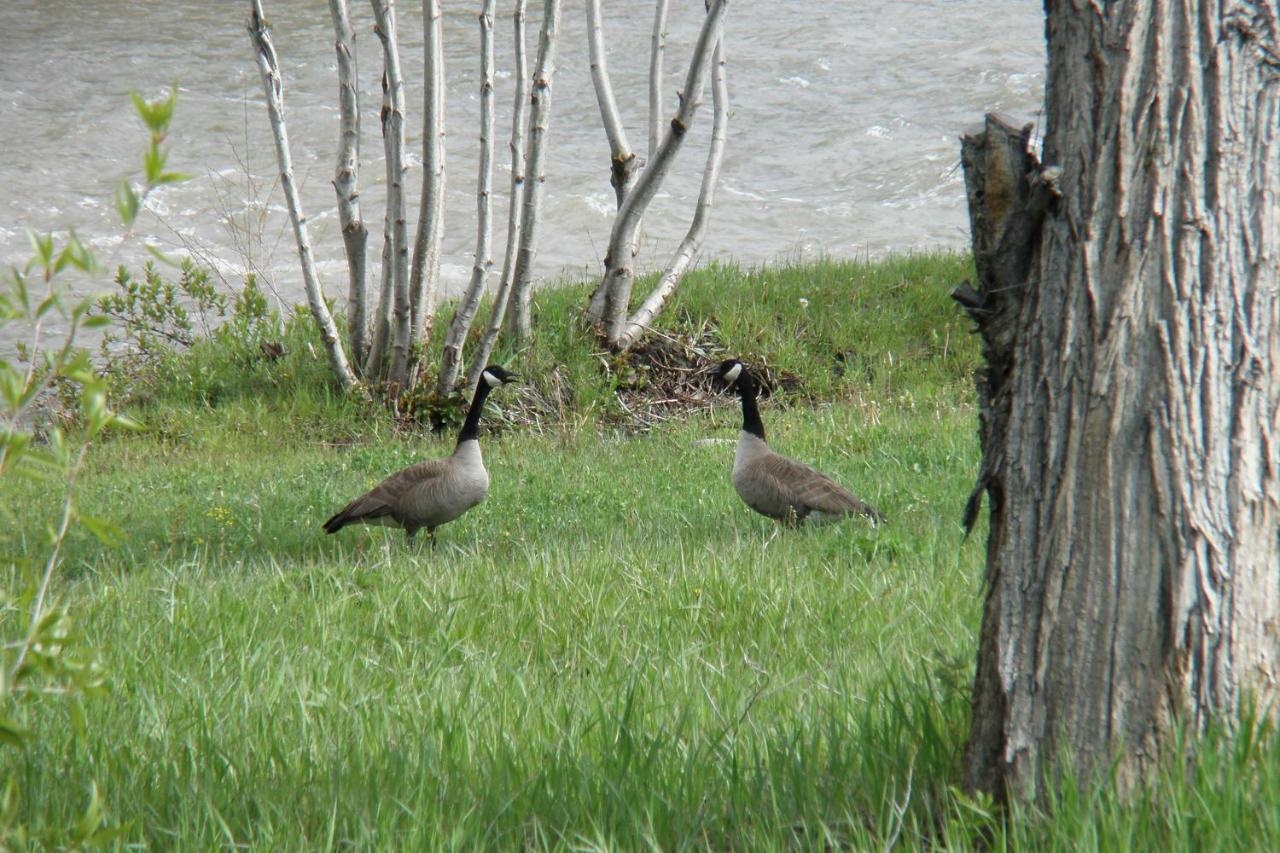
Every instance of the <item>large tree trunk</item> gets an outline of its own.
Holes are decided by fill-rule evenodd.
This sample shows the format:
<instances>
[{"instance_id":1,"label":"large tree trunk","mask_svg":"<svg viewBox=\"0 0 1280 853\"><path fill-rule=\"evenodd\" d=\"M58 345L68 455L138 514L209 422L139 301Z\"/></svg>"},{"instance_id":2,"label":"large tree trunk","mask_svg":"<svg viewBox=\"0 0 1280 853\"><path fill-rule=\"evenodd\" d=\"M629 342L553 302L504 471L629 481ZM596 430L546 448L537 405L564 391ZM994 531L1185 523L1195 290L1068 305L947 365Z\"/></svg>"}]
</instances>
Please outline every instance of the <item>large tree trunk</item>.
<instances>
[{"instance_id":1,"label":"large tree trunk","mask_svg":"<svg viewBox=\"0 0 1280 853\"><path fill-rule=\"evenodd\" d=\"M990 499L987 585L965 777L969 787L1000 795L1033 795L1061 772L1064 754L1081 774L1103 769L1115 757L1122 789L1139 782L1177 724L1199 731L1212 716L1230 721L1242 702L1274 700L1280 671L1280 414L1280 145L1280 74L1275 7L1270 3L1128 0L1099 4L1046 1L1049 56L1044 170L1025 152L1026 136L994 122L963 145L979 284L955 293L979 324L989 365L979 381L983 462L976 496Z\"/></svg>"}]
</instances>

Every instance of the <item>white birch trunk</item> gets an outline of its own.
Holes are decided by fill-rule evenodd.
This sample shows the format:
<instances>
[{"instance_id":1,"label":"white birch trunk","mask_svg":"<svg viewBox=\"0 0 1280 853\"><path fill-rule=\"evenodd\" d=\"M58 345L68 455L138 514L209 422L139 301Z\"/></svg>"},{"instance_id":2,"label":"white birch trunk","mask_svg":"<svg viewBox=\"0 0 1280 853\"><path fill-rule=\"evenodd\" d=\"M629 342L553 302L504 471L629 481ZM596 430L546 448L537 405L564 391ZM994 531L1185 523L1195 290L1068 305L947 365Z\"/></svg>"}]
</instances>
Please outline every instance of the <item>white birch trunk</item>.
<instances>
[{"instance_id":1,"label":"white birch trunk","mask_svg":"<svg viewBox=\"0 0 1280 853\"><path fill-rule=\"evenodd\" d=\"M1273 714L1280 680L1280 369L1280 61L1275 6L1257 2L1117 0L1106 5L1047 3L1048 65L1043 170L1025 150L1026 138L994 121L963 145L979 285L955 294L979 323L988 367L979 381L983 459L976 497L990 496L987 587L965 770L967 786L997 794L1034 795L1062 774L1066 755L1079 775L1114 772L1122 789L1133 789L1155 768L1180 726L1202 732L1214 718L1229 726L1246 700Z\"/></svg>"},{"instance_id":2,"label":"white birch trunk","mask_svg":"<svg viewBox=\"0 0 1280 853\"><path fill-rule=\"evenodd\" d=\"M251 0L251 15L248 26L264 88L277 156L282 188L290 214L310 310L319 330L334 373L344 391L349 391L358 383L350 366L335 324L326 304L315 268L306 222L295 182L284 116L283 85L277 58L268 30L260 0Z\"/></svg>"},{"instance_id":3,"label":"white birch trunk","mask_svg":"<svg viewBox=\"0 0 1280 853\"><path fill-rule=\"evenodd\" d=\"M709 56L721 33L723 17L728 7L728 0L712 0L695 46L681 96L680 105L657 151L626 198L615 219L605 260L603 321L606 340L615 346L625 331L635 273L633 250L641 218L671 166L701 102Z\"/></svg>"},{"instance_id":4,"label":"white birch trunk","mask_svg":"<svg viewBox=\"0 0 1280 853\"><path fill-rule=\"evenodd\" d=\"M494 44L493 33L495 0L483 0L483 8L479 16L481 53L480 99L481 113L479 169L477 191L477 238L471 278L466 291L452 319L442 352L437 394L444 397L453 391L460 371L463 346L484 293L486 276L491 265L490 248L492 227L491 198L494 144L493 137L495 119L494 94Z\"/></svg>"},{"instance_id":5,"label":"white birch trunk","mask_svg":"<svg viewBox=\"0 0 1280 853\"><path fill-rule=\"evenodd\" d=\"M728 96L725 67L726 66L723 32L713 52L712 61L713 123L710 146L695 212L690 226L655 288L628 323L616 346L620 350L626 350L634 344L673 294L703 242L719 176L727 136Z\"/></svg>"},{"instance_id":6,"label":"white birch trunk","mask_svg":"<svg viewBox=\"0 0 1280 853\"><path fill-rule=\"evenodd\" d=\"M384 62L383 84L385 96L381 118L387 174L387 218L391 227L391 257L393 306L392 313L389 381L403 390L407 383L411 341L412 308L408 280L408 246L405 206L405 178L407 170L404 159L404 92L398 52L398 41L394 0L371 0L376 22L375 30L383 46Z\"/></svg>"},{"instance_id":7,"label":"white birch trunk","mask_svg":"<svg viewBox=\"0 0 1280 853\"><path fill-rule=\"evenodd\" d=\"M602 120L610 148L610 180L615 192L616 205L620 208L628 190L636 164L636 157L628 143L608 72L600 0L587 0L586 5L591 76Z\"/></svg>"},{"instance_id":8,"label":"white birch trunk","mask_svg":"<svg viewBox=\"0 0 1280 853\"><path fill-rule=\"evenodd\" d=\"M519 252L517 256L508 315L508 331L516 342L526 341L530 333L530 305L539 213L545 184L545 156L551 104L552 84L555 71L561 9L561 0L545 0L543 21L540 33L538 55L533 76L531 91L530 129L526 159L526 172L529 183L525 187Z\"/></svg>"},{"instance_id":9,"label":"white birch trunk","mask_svg":"<svg viewBox=\"0 0 1280 853\"><path fill-rule=\"evenodd\" d=\"M365 362L364 375L369 378L386 379L388 365L386 360L387 352L391 337L391 315L394 298L394 288L392 272L392 230L389 214L384 214L384 243L381 255L381 281L380 294L372 324L373 337L368 356ZM384 93L384 100L389 97L389 93ZM384 102L384 109L390 108Z\"/></svg>"},{"instance_id":10,"label":"white birch trunk","mask_svg":"<svg viewBox=\"0 0 1280 853\"><path fill-rule=\"evenodd\" d=\"M366 256L367 230L361 217L359 201L360 129L356 43L346 0L330 0L330 10L334 26L339 88L340 138L338 161L333 181L347 260L349 277L347 308L348 333L352 362L359 366L367 354L367 289Z\"/></svg>"},{"instance_id":11,"label":"white birch trunk","mask_svg":"<svg viewBox=\"0 0 1280 853\"><path fill-rule=\"evenodd\" d=\"M490 317L467 372L466 387L473 388L479 380L481 372L488 362L505 319L514 276L515 262L519 249L525 185L525 118L530 96L529 91L525 29L525 0L516 0L513 14L514 64L514 101L510 144L511 164L511 177L506 250L502 269L491 310Z\"/></svg>"},{"instance_id":12,"label":"white birch trunk","mask_svg":"<svg viewBox=\"0 0 1280 853\"><path fill-rule=\"evenodd\" d=\"M424 24L424 64L426 76L424 83L423 184L418 225L414 248L410 285L413 313L411 343L415 348L429 339L435 309L440 263L445 193L445 95L446 85L440 0L426 0L423 4Z\"/></svg>"}]
</instances>

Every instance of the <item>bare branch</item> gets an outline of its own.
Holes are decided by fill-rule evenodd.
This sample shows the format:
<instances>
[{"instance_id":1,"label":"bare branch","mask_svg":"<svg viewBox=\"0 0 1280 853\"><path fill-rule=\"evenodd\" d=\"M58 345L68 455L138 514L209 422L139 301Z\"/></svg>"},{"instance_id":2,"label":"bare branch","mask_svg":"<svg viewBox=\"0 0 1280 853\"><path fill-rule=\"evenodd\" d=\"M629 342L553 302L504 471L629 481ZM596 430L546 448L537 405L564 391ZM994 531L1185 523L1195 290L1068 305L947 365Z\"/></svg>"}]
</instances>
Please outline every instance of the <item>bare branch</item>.
<instances>
[{"instance_id":1,"label":"bare branch","mask_svg":"<svg viewBox=\"0 0 1280 853\"><path fill-rule=\"evenodd\" d=\"M383 80L384 100L381 116L387 175L387 221L390 226L390 255L394 301L391 341L391 365L389 375L390 382L403 387L407 379L411 340L412 309L408 281L408 257L404 183L407 170L404 159L404 95L398 48L394 0L371 0L376 22L375 30L383 46L384 64Z\"/></svg>"},{"instance_id":2,"label":"bare branch","mask_svg":"<svg viewBox=\"0 0 1280 853\"><path fill-rule=\"evenodd\" d=\"M615 345L625 330L635 272L633 249L641 217L669 170L700 104L705 83L707 60L720 36L723 19L729 0L712 0L695 46L680 99L680 105L655 154L625 200L615 219L606 256L603 316L606 338Z\"/></svg>"},{"instance_id":3,"label":"bare branch","mask_svg":"<svg viewBox=\"0 0 1280 853\"><path fill-rule=\"evenodd\" d=\"M411 342L415 345L429 338L434 316L442 240L445 187L445 76L440 0L424 0L424 63L426 78L424 85L423 182L418 225L409 286L412 300L413 320Z\"/></svg>"},{"instance_id":4,"label":"bare branch","mask_svg":"<svg viewBox=\"0 0 1280 853\"><path fill-rule=\"evenodd\" d=\"M511 182L506 250L502 269L491 310L490 318L468 369L466 387L474 387L492 352L506 315L520 240L525 182L524 130L527 106L530 98L525 40L525 0L516 0L513 15L513 34L515 50L515 88L510 146L511 158Z\"/></svg>"},{"instance_id":5,"label":"bare branch","mask_svg":"<svg viewBox=\"0 0 1280 853\"><path fill-rule=\"evenodd\" d=\"M347 306L348 334L353 363L359 365L366 354L367 299L366 284L366 258L367 230L361 218L358 190L360 131L355 33L350 22L347 0L330 0L331 15L334 26L339 88L340 134L338 161L333 182L337 198L339 219L348 263L349 281Z\"/></svg>"},{"instance_id":6,"label":"bare branch","mask_svg":"<svg viewBox=\"0 0 1280 853\"><path fill-rule=\"evenodd\" d=\"M649 75L648 151L648 158L652 159L655 155L661 138L661 126L664 59L666 31L666 19L670 0L657 0L651 39L651 53Z\"/></svg>"},{"instance_id":7,"label":"bare branch","mask_svg":"<svg viewBox=\"0 0 1280 853\"><path fill-rule=\"evenodd\" d=\"M261 0L251 0L251 15L248 26L264 88L281 177L281 182L292 223L310 310L317 324L333 370L345 392L354 387L357 381L348 361L332 317L327 307L314 265L306 222L295 182L284 116L283 87L277 56L270 38Z\"/></svg>"},{"instance_id":8,"label":"bare branch","mask_svg":"<svg viewBox=\"0 0 1280 853\"><path fill-rule=\"evenodd\" d=\"M656 287L631 319L616 345L620 349L626 350L636 341L674 292L702 243L713 202L725 146L728 114L728 93L726 80L724 38L721 33L712 57L713 124L710 146L695 213L690 226Z\"/></svg>"},{"instance_id":9,"label":"bare branch","mask_svg":"<svg viewBox=\"0 0 1280 853\"><path fill-rule=\"evenodd\" d=\"M490 249L492 225L491 198L494 147L493 134L495 120L494 93L494 44L493 33L495 0L483 0L480 22L481 60L480 95L481 108L480 157L477 192L477 238L471 278L467 289L453 317L442 351L437 393L442 397L453 391L460 369L463 344L472 324L485 288L486 275L492 264Z\"/></svg>"},{"instance_id":10,"label":"bare branch","mask_svg":"<svg viewBox=\"0 0 1280 853\"><path fill-rule=\"evenodd\" d=\"M545 0L544 13L531 92L530 129L526 159L530 182L525 188L520 240L508 316L508 330L516 341L527 340L530 330L529 313L538 218L545 183L544 164L561 8L561 0Z\"/></svg>"}]
</instances>

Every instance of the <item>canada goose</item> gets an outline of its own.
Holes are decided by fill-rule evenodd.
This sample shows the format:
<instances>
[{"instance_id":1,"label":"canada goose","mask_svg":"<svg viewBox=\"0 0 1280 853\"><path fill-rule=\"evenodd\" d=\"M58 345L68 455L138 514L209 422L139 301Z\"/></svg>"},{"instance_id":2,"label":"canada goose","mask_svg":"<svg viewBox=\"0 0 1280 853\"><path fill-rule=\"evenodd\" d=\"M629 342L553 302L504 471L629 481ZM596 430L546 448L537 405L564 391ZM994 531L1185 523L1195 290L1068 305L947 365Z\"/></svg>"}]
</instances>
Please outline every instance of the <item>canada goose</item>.
<instances>
[{"instance_id":1,"label":"canada goose","mask_svg":"<svg viewBox=\"0 0 1280 853\"><path fill-rule=\"evenodd\" d=\"M360 523L404 528L409 542L420 528L425 528L434 545L434 528L455 519L484 500L490 482L478 445L478 426L485 399L493 388L514 381L517 377L500 367L491 365L483 370L453 453L446 458L428 460L411 465L389 476L376 486L350 503L324 523L323 528L330 535L349 524Z\"/></svg>"},{"instance_id":2,"label":"canada goose","mask_svg":"<svg viewBox=\"0 0 1280 853\"><path fill-rule=\"evenodd\" d=\"M719 365L715 373L731 387L736 387L742 401L743 425L737 445L732 473L734 487L744 502L755 511L789 525L798 525L808 517L839 517L855 513L863 515L877 523L885 521L883 515L828 477L807 465L777 453L768 446L757 406L755 383L745 364L737 359L729 359Z\"/></svg>"}]
</instances>

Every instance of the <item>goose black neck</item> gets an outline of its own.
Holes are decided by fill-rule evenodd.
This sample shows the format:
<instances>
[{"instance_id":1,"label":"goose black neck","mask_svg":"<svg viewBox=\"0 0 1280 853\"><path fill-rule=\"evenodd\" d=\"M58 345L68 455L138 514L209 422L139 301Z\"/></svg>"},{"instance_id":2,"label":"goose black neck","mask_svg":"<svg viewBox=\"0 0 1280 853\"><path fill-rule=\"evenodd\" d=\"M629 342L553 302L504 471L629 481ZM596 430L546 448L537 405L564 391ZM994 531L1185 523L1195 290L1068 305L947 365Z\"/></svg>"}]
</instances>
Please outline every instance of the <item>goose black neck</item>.
<instances>
[{"instance_id":1,"label":"goose black neck","mask_svg":"<svg viewBox=\"0 0 1280 853\"><path fill-rule=\"evenodd\" d=\"M744 371L737 384L742 403L743 415L743 431L750 433L763 441L765 440L765 431L758 411L756 395L756 388L752 377Z\"/></svg>"},{"instance_id":2,"label":"goose black neck","mask_svg":"<svg viewBox=\"0 0 1280 853\"><path fill-rule=\"evenodd\" d=\"M458 443L477 439L480 416L486 399L492 389L488 382L482 376L477 386L474 397L461 430L458 435Z\"/></svg>"}]
</instances>

